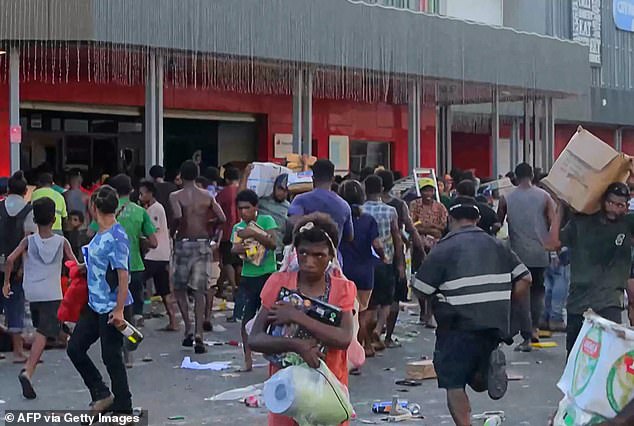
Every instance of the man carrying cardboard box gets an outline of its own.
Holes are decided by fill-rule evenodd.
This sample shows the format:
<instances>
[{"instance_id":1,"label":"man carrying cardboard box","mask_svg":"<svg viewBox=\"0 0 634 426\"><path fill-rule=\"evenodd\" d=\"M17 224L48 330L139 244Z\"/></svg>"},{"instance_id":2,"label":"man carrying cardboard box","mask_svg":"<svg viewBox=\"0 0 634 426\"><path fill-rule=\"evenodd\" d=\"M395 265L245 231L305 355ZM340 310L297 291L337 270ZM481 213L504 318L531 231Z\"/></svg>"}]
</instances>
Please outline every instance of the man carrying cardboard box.
<instances>
[{"instance_id":1,"label":"man carrying cardboard box","mask_svg":"<svg viewBox=\"0 0 634 426\"><path fill-rule=\"evenodd\" d=\"M624 290L628 291L630 312L634 311L634 284L628 281L632 271L631 250L632 244L631 239L634 234L634 215L628 215L628 205L630 198L630 191L626 183L616 182L609 185L603 196L600 212L590 215L575 215L559 233L558 246L565 245L571 249L571 273L570 292L568 300L567 349L569 354L583 325L583 313L590 308L599 315L616 323L621 323L624 306ZM560 204L559 209L559 224L563 213L563 209ZM555 226L556 231L561 227Z\"/></svg>"}]
</instances>

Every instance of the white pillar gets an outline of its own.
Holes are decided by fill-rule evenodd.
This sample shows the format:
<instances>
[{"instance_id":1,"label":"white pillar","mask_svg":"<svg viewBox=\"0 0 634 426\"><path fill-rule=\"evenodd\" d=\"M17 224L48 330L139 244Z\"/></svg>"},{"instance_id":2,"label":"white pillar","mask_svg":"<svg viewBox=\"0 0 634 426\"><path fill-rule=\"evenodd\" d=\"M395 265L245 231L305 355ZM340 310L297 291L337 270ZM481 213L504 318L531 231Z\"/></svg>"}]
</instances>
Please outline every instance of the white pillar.
<instances>
[{"instance_id":1,"label":"white pillar","mask_svg":"<svg viewBox=\"0 0 634 426\"><path fill-rule=\"evenodd\" d=\"M554 163L555 157L555 121L554 106L553 99L550 97L545 99L546 119L546 127L544 130L547 142L547 162L544 167L545 171L549 171Z\"/></svg>"},{"instance_id":2,"label":"white pillar","mask_svg":"<svg viewBox=\"0 0 634 426\"><path fill-rule=\"evenodd\" d=\"M622 152L623 148L622 141L622 137L623 129L619 127L620 128L615 129L614 133L615 149L620 152Z\"/></svg>"},{"instance_id":3,"label":"white pillar","mask_svg":"<svg viewBox=\"0 0 634 426\"><path fill-rule=\"evenodd\" d=\"M499 117L499 93L497 87L493 91L492 109L491 120L491 173L493 178L497 180L498 172L498 163L499 139L499 130L500 126Z\"/></svg>"},{"instance_id":4,"label":"white pillar","mask_svg":"<svg viewBox=\"0 0 634 426\"><path fill-rule=\"evenodd\" d=\"M20 72L20 53L17 47L11 47L9 55L9 79L10 91L9 95L10 125L11 127L20 125L20 80L19 76ZM20 144L16 143L11 143L10 146L11 172L12 174L20 170Z\"/></svg>"},{"instance_id":5,"label":"white pillar","mask_svg":"<svg viewBox=\"0 0 634 426\"><path fill-rule=\"evenodd\" d=\"M512 124L510 139L509 160L510 170L514 170L517 164L519 155L519 124L518 120L514 117Z\"/></svg>"},{"instance_id":6,"label":"white pillar","mask_svg":"<svg viewBox=\"0 0 634 426\"><path fill-rule=\"evenodd\" d=\"M449 173L452 168L452 142L451 138L452 118L451 105L442 105L437 108L437 144L436 148L437 152L437 161L438 165L437 169L438 175L442 172Z\"/></svg>"},{"instance_id":7,"label":"white pillar","mask_svg":"<svg viewBox=\"0 0 634 426\"><path fill-rule=\"evenodd\" d=\"M312 128L313 124L312 120L313 86L313 75L310 70L306 70L304 76L304 91L302 99L303 103L302 112L302 148L301 153L303 154L312 155Z\"/></svg>"},{"instance_id":8,"label":"white pillar","mask_svg":"<svg viewBox=\"0 0 634 426\"><path fill-rule=\"evenodd\" d=\"M301 154L302 144L302 103L303 81L303 71L299 69L296 73L295 78L293 96L293 115L292 120L293 138L292 145L294 153Z\"/></svg>"},{"instance_id":9,"label":"white pillar","mask_svg":"<svg viewBox=\"0 0 634 426\"><path fill-rule=\"evenodd\" d=\"M154 52L150 52L148 60L146 82L145 117L145 167L147 172L154 164L163 165L163 58Z\"/></svg>"},{"instance_id":10,"label":"white pillar","mask_svg":"<svg viewBox=\"0 0 634 426\"><path fill-rule=\"evenodd\" d=\"M524 128L523 149L522 162L529 163L530 165L531 159L531 122L530 118L531 114L531 103L529 99L525 99L524 104Z\"/></svg>"},{"instance_id":11,"label":"white pillar","mask_svg":"<svg viewBox=\"0 0 634 426\"><path fill-rule=\"evenodd\" d=\"M157 101L156 98L156 56L155 52L151 52L148 59L145 90L145 130L145 168L147 173L151 167L156 164L156 140L157 136L156 121L156 110L155 106Z\"/></svg>"},{"instance_id":12,"label":"white pillar","mask_svg":"<svg viewBox=\"0 0 634 426\"><path fill-rule=\"evenodd\" d=\"M408 113L408 165L409 167L408 174L412 173L414 169L420 166L420 147L421 143L420 134L420 122L421 100L421 93L419 81L412 81L409 86Z\"/></svg>"}]
</instances>

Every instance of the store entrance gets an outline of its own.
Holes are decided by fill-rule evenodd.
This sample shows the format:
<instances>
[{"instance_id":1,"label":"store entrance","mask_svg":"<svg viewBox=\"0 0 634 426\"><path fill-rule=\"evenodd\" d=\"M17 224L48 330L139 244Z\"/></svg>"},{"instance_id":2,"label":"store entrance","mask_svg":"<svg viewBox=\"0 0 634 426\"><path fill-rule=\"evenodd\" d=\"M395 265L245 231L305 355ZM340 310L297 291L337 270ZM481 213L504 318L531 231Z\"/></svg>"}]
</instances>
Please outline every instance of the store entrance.
<instances>
[{"instance_id":1,"label":"store entrance","mask_svg":"<svg viewBox=\"0 0 634 426\"><path fill-rule=\"evenodd\" d=\"M136 116L97 114L54 111L21 110L21 123L24 130L24 138L21 148L21 163L28 174L35 174L39 171L50 171L59 177L55 181L63 182L62 175L72 171L81 171L83 175L100 176L104 174L113 175L123 171L132 175L144 167L143 160L144 145L143 124L140 117Z\"/></svg>"},{"instance_id":2,"label":"store entrance","mask_svg":"<svg viewBox=\"0 0 634 426\"><path fill-rule=\"evenodd\" d=\"M258 123L255 119L248 121L207 120L199 119L174 118L164 118L164 166L169 171L176 171L185 160L191 159L199 153L201 161L201 169L210 166L219 167L228 163L241 167L248 163L256 160L258 148Z\"/></svg>"}]
</instances>

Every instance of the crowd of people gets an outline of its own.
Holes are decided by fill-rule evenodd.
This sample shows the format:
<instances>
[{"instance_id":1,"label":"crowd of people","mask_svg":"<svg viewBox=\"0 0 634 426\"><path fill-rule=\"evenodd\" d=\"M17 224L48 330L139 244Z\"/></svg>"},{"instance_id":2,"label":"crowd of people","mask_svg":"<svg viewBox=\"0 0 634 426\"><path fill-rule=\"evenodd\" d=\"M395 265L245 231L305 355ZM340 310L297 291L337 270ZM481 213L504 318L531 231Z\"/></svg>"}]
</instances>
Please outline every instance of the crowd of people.
<instances>
[{"instance_id":1,"label":"crowd of people","mask_svg":"<svg viewBox=\"0 0 634 426\"><path fill-rule=\"evenodd\" d=\"M336 177L333 162L321 158L312 165L313 190L292 195L286 174L276 177L271 194L259 194L247 188L252 165L241 172L229 164L222 173L213 166L202 170L193 160L183 163L175 181L166 181L164 167L152 166L149 179L135 183L122 173L86 188L79 173L70 174L66 187L58 186L49 172L38 176L37 188L31 191L21 171L6 180L6 193L0 203L0 255L5 331L11 335L14 363L26 363L17 377L25 398L37 398L32 378L46 345L63 345L90 393L92 411L130 413L133 405L126 370L133 361L118 330L127 322L143 328L146 301L152 294L160 297L167 316L166 332L179 332L183 321L182 345L201 355L207 351L203 333L213 330L211 314L214 296L234 299L234 309L228 321L240 321L245 372L253 369L252 350L269 355L293 352L314 368L322 358L341 383L348 385L348 374L362 374L361 365L349 366L348 354L352 345L360 345L366 358L401 345L394 334L401 303L416 298L420 305L420 325L437 329L434 361L439 387L447 390L447 404L456 425L471 425L471 412L466 386L500 400L508 388L502 343L512 344L516 334L522 336L517 351L530 351L539 338L539 330L566 331L569 352L581 329L585 309L620 323L625 304L624 290L634 304L634 271L631 254L634 215L629 215L630 188L624 183L612 183L603 197L601 211L592 216L572 214L555 196L540 187L539 176L524 162L510 175L516 188L501 196L469 172L419 180L414 195L394 194L395 173L380 167L362 171L361 176ZM63 295L61 281L64 260L76 261L86 270L88 301L72 331L56 318ZM282 287L328 303L341 311L341 323L335 326L318 321L278 298ZM295 324L307 332L309 339L276 337L268 332L270 326ZM86 352L98 339L111 383L110 389ZM36 334L27 358L22 337L27 300ZM270 415L270 425L296 424L291 419ZM507 225L508 241L496 237L504 233Z\"/></svg>"}]
</instances>

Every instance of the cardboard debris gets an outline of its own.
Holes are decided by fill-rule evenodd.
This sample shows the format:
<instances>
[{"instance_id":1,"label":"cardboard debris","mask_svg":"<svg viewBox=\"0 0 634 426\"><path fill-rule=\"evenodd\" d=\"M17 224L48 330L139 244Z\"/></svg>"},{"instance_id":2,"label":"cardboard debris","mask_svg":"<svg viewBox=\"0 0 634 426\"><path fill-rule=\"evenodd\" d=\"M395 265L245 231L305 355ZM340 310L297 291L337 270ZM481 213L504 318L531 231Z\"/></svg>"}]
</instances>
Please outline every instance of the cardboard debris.
<instances>
[{"instance_id":1,"label":"cardboard debris","mask_svg":"<svg viewBox=\"0 0 634 426\"><path fill-rule=\"evenodd\" d=\"M550 348L554 348L558 346L559 345L555 342L551 341L545 341L543 342L531 343L531 346L535 348L539 348L543 349Z\"/></svg>"},{"instance_id":2,"label":"cardboard debris","mask_svg":"<svg viewBox=\"0 0 634 426\"><path fill-rule=\"evenodd\" d=\"M605 191L610 184L617 181L625 182L628 176L632 158L615 150L596 136L579 126L578 130L572 137L564 150L555 162L548 176L542 180L545 186L577 212L588 214L594 214L600 210L600 201Z\"/></svg>"},{"instance_id":3,"label":"cardboard debris","mask_svg":"<svg viewBox=\"0 0 634 426\"><path fill-rule=\"evenodd\" d=\"M406 375L408 379L419 380L436 379L437 377L433 364L433 360L421 360L419 361L413 361L407 363L406 371Z\"/></svg>"}]
</instances>

